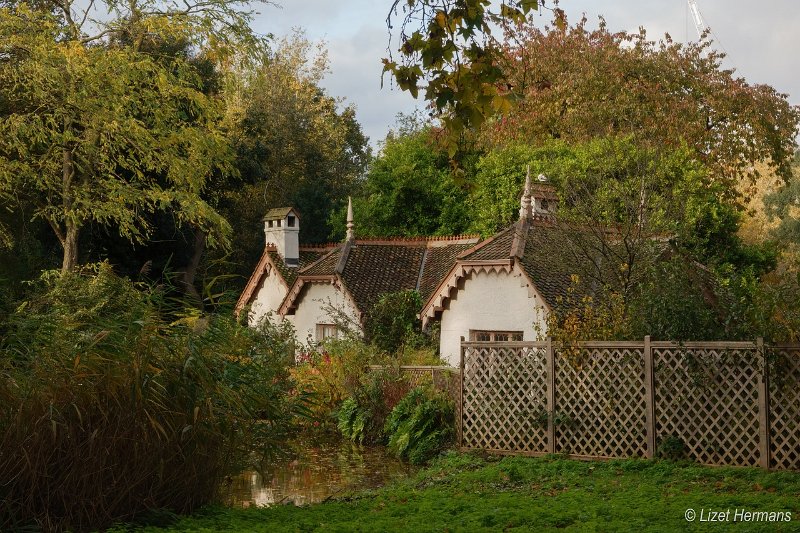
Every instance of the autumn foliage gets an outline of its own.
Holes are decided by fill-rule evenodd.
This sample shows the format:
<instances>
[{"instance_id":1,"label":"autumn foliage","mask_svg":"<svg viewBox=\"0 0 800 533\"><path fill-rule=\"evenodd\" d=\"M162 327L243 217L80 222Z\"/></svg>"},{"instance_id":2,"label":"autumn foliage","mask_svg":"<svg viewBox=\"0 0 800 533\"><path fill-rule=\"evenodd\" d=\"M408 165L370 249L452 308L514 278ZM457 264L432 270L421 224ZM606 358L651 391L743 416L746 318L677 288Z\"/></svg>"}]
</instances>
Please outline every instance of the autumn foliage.
<instances>
[{"instance_id":1,"label":"autumn foliage","mask_svg":"<svg viewBox=\"0 0 800 533\"><path fill-rule=\"evenodd\" d=\"M610 136L635 136L641 143L667 151L687 145L709 170L712 180L732 185L744 178L756 178L753 162L765 161L784 179L789 177L800 111L771 86L751 84L721 66L724 54L717 52L709 41L684 44L672 41L668 35L661 41L648 40L646 33L610 32L601 18L598 29L589 30L585 19L566 29L541 29L529 23L516 29L506 42L505 81L517 104L508 113L484 128L483 136L488 146L502 145L514 140L537 144L553 138L572 143ZM731 186L728 193L736 194Z\"/></svg>"}]
</instances>

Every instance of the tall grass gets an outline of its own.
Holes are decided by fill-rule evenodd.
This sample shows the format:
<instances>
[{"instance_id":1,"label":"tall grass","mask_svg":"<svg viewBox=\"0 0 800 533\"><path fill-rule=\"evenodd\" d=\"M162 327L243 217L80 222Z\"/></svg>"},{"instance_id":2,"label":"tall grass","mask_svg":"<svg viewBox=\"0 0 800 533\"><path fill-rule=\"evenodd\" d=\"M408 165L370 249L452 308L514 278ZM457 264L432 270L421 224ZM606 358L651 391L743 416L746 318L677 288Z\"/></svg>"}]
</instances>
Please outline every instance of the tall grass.
<instances>
[{"instance_id":1,"label":"tall grass","mask_svg":"<svg viewBox=\"0 0 800 533\"><path fill-rule=\"evenodd\" d=\"M48 531L97 529L119 521L129 521L154 508L186 513L214 499L225 476L253 457L267 455L285 436L294 404L287 392L292 389L287 370L292 354L290 334L267 326L259 330L243 327L227 316L182 315L167 303L159 289L145 289L115 276L106 264L91 275L54 276L43 280L37 295L10 315L0 342L0 530L34 528Z\"/></svg>"}]
</instances>

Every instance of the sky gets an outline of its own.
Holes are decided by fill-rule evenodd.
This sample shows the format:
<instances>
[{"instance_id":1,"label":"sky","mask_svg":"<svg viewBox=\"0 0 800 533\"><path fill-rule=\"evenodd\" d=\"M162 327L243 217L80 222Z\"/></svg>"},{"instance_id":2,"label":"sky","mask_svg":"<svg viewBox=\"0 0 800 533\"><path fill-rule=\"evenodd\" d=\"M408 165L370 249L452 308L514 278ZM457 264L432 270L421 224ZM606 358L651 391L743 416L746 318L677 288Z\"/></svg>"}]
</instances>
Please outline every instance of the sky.
<instances>
[{"instance_id":1,"label":"sky","mask_svg":"<svg viewBox=\"0 0 800 533\"><path fill-rule=\"evenodd\" d=\"M376 148L395 122L398 113L409 113L424 106L424 100L415 100L408 94L390 86L388 75L381 89L381 58L386 57L388 40L386 18L392 0L278 0L280 7L261 4L254 7L258 12L252 28L262 34L286 35L299 28L314 42L324 41L328 50L331 71L321 83L329 94L355 106L358 120ZM790 103L800 105L800 0L771 0L760 2L749 0L696 0L702 16L715 35L716 47L729 54L722 65L726 68L735 68L737 76L745 78L749 83L765 83L788 95ZM592 24L603 15L610 31L637 31L641 25L652 39L662 38L666 31L676 41L697 40L697 34L685 0L561 0L560 7L566 11L569 22L577 22L584 13ZM533 16L544 25L551 20L548 12Z\"/></svg>"}]
</instances>

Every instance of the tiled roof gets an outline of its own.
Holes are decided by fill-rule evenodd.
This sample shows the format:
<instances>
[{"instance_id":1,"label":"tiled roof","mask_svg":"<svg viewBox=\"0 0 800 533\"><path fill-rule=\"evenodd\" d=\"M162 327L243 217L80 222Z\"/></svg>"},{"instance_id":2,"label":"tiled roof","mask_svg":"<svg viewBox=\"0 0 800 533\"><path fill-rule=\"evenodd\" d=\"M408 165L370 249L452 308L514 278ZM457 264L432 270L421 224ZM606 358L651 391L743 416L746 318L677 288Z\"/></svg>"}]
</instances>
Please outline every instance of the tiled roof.
<instances>
[{"instance_id":1,"label":"tiled roof","mask_svg":"<svg viewBox=\"0 0 800 533\"><path fill-rule=\"evenodd\" d=\"M419 275L426 246L356 244L352 246L341 277L353 297L358 308L363 312L368 311L384 293L415 289Z\"/></svg>"},{"instance_id":2,"label":"tiled roof","mask_svg":"<svg viewBox=\"0 0 800 533\"><path fill-rule=\"evenodd\" d=\"M572 246L564 233L564 229L551 225L534 223L527 230L525 253L520 260L521 265L542 296L550 307L558 307L559 297L566 298L572 275L582 271L579 259L576 254L571 253Z\"/></svg>"},{"instance_id":3,"label":"tiled roof","mask_svg":"<svg viewBox=\"0 0 800 533\"><path fill-rule=\"evenodd\" d=\"M287 266L280 255L275 249L268 252L270 257L278 272L289 287L294 283L299 271L317 261L329 251L323 248L317 249L301 249L299 253L299 266L295 268L291 268Z\"/></svg>"},{"instance_id":4,"label":"tiled roof","mask_svg":"<svg viewBox=\"0 0 800 533\"><path fill-rule=\"evenodd\" d=\"M322 255L318 256L316 261L300 268L300 275L308 276L331 275L335 275L335 268L342 250L342 246L338 244L338 246Z\"/></svg>"},{"instance_id":5,"label":"tiled roof","mask_svg":"<svg viewBox=\"0 0 800 533\"><path fill-rule=\"evenodd\" d=\"M301 247L299 251L299 266L295 268L288 268L274 246L268 245L265 249L253 273L247 283L236 305L237 311L250 303L253 296L260 285L267 270L268 263L272 263L277 271L288 287L292 285L296 279L299 270L312 264L331 250L333 245L325 245Z\"/></svg>"},{"instance_id":6,"label":"tiled roof","mask_svg":"<svg viewBox=\"0 0 800 533\"><path fill-rule=\"evenodd\" d=\"M262 220L271 220L282 219L286 217L290 212L294 211L296 215L298 215L296 210L291 207L282 207L278 208L269 209Z\"/></svg>"},{"instance_id":7,"label":"tiled roof","mask_svg":"<svg viewBox=\"0 0 800 533\"><path fill-rule=\"evenodd\" d=\"M513 224L487 240L476 246L474 251L462 255L460 259L469 261L486 260L494 260L509 259L511 256L511 247L513 240L516 224Z\"/></svg>"},{"instance_id":8,"label":"tiled roof","mask_svg":"<svg viewBox=\"0 0 800 533\"><path fill-rule=\"evenodd\" d=\"M552 307L556 306L560 297L565 298L573 275L586 270L580 255L572 252L574 247L565 232L578 230L560 227L554 224L546 218L537 218L530 222L525 234L525 246L520 258L521 265L548 305ZM474 251L462 255L460 259L466 261L483 261L506 260L512 257L512 244L518 227L515 223L497 234L492 238L475 247Z\"/></svg>"},{"instance_id":9,"label":"tiled roof","mask_svg":"<svg viewBox=\"0 0 800 533\"><path fill-rule=\"evenodd\" d=\"M423 272L419 282L419 292L423 301L426 301L455 263L458 255L475 245L471 244L453 244L445 247L432 247L427 250L424 261Z\"/></svg>"},{"instance_id":10,"label":"tiled roof","mask_svg":"<svg viewBox=\"0 0 800 533\"><path fill-rule=\"evenodd\" d=\"M427 298L455 263L459 254L473 246L478 240L478 236L458 236L454 237L358 239L348 245L340 245L321 256L314 262L302 266L297 273L300 277L335 276L343 253L348 255L339 274L344 286L352 297L359 311L367 313L383 294L405 290L418 289L423 299Z\"/></svg>"}]
</instances>

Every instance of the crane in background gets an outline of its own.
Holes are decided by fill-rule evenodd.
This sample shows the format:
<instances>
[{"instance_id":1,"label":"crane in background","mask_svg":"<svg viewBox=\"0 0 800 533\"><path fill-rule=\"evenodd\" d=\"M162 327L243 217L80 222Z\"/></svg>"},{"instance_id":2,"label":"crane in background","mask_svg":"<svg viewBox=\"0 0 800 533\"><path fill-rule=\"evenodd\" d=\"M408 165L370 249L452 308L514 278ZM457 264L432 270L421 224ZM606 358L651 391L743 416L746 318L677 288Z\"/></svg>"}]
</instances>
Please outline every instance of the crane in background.
<instances>
[{"instance_id":1,"label":"crane in background","mask_svg":"<svg viewBox=\"0 0 800 533\"><path fill-rule=\"evenodd\" d=\"M703 33L710 29L703 19L695 0L688 0L688 6L695 24L698 34L698 38L702 39Z\"/></svg>"}]
</instances>

